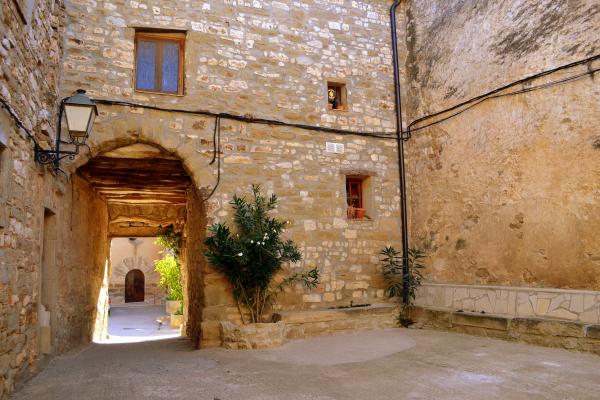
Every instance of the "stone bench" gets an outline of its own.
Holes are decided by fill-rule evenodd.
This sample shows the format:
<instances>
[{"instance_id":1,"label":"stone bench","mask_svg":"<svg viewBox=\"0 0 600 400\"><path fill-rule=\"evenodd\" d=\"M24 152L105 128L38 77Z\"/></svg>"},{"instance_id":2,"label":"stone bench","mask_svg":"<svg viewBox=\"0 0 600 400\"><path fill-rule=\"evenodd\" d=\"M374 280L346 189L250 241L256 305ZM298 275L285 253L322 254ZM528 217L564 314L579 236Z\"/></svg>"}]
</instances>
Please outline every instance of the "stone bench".
<instances>
[{"instance_id":1,"label":"stone bench","mask_svg":"<svg viewBox=\"0 0 600 400\"><path fill-rule=\"evenodd\" d=\"M502 315L461 312L445 309L425 307L412 307L411 312L411 317L416 323L416 327L435 329L522 342L549 347L555 347L595 353L600 355L600 325L559 319L528 317L518 317Z\"/></svg>"}]
</instances>

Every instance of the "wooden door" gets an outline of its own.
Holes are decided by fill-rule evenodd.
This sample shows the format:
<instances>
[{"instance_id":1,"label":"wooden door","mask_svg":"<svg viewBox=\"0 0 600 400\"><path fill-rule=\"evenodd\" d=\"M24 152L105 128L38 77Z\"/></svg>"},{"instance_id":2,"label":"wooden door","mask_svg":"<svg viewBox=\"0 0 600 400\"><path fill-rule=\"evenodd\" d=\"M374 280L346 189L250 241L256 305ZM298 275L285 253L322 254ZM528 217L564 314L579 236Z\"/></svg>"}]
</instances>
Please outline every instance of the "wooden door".
<instances>
[{"instance_id":1,"label":"wooden door","mask_svg":"<svg viewBox=\"0 0 600 400\"><path fill-rule=\"evenodd\" d=\"M143 302L145 293L145 278L143 272L140 270L136 269L128 272L125 278L125 302Z\"/></svg>"}]
</instances>

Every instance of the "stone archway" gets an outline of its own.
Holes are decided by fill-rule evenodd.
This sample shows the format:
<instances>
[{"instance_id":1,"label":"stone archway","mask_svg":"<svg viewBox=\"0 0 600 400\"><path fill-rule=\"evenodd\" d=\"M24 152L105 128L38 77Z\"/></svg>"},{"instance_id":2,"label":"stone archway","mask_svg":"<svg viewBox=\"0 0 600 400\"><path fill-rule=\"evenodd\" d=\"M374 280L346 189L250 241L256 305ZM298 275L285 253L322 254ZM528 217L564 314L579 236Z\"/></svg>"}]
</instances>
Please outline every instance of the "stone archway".
<instances>
[{"instance_id":1,"label":"stone archway","mask_svg":"<svg viewBox=\"0 0 600 400\"><path fill-rule=\"evenodd\" d=\"M185 244L182 255L186 266L182 271L185 283L184 304L185 323L187 336L198 346L210 347L221 345L219 321L236 317L237 310L228 283L207 263L202 250L203 239L207 233L207 226L227 218L227 214L222 212L229 199L229 194L235 191L236 182L222 175L219 188L208 201L207 197L218 181L217 163L210 163L215 151L213 139L214 118L202 116L187 116L184 130L179 127L180 121L178 116L170 113L117 106L103 106L99 108L100 114L94 123L94 131L87 141L88 151L83 151L71 162L64 165L64 169L77 179L79 170L97 157L112 155L123 158L131 158L132 149L138 153L135 157L149 158L164 157L179 161L192 183L186 193L186 206L175 210L171 206L130 204L107 207L110 221L109 238L133 236L153 236L157 233L154 224L165 225L175 220L184 232ZM224 130L241 129L238 125L226 125ZM100 284L92 283L92 292L96 293L100 288ZM224 160L220 167L223 174L227 164ZM152 217L145 220L138 219L141 214ZM123 149L127 149L128 154L124 154ZM133 214L137 219L131 220Z\"/></svg>"},{"instance_id":2,"label":"stone archway","mask_svg":"<svg viewBox=\"0 0 600 400\"><path fill-rule=\"evenodd\" d=\"M88 183L95 194L105 202L108 213L108 239L156 236L159 228L171 225L183 235L181 260L184 291L184 308L186 333L195 343L199 343L204 298L202 276L205 264L205 260L201 253L202 240L206 231L206 211L193 179L186 169L181 159L158 146L144 143L134 143L117 148L113 148L92 158L76 170L75 175ZM138 290L135 289L135 272L129 271L131 297L127 296L127 277L125 284L125 302L134 301L145 301L142 297L143 285L139 285L141 280L138 274ZM115 266L109 266L109 277L111 268Z\"/></svg>"},{"instance_id":3,"label":"stone archway","mask_svg":"<svg viewBox=\"0 0 600 400\"><path fill-rule=\"evenodd\" d=\"M145 298L145 277L142 271L138 269L135 269L128 272L125 277L125 303L138 302L143 302Z\"/></svg>"}]
</instances>

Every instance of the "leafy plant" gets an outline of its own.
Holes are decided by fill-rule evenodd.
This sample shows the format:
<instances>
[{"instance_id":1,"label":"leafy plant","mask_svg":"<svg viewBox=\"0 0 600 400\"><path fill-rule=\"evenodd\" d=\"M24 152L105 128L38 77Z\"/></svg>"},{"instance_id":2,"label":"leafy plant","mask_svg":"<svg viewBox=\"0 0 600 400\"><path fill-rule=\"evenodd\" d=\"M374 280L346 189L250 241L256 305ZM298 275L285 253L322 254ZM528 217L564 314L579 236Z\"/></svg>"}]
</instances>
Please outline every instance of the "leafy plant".
<instances>
[{"instance_id":1,"label":"leafy plant","mask_svg":"<svg viewBox=\"0 0 600 400\"><path fill-rule=\"evenodd\" d=\"M174 300L183 301L183 290L181 280L181 267L178 261L173 254L167 253L160 259L155 261L155 269L160 275L159 285L165 290L167 296L167 300Z\"/></svg>"},{"instance_id":2,"label":"leafy plant","mask_svg":"<svg viewBox=\"0 0 600 400\"><path fill-rule=\"evenodd\" d=\"M155 269L160 275L159 285L165 290L167 300L183 301L183 290L181 280L181 266L179 262L179 258L181 251L181 246L182 236L180 232L176 232L173 226L170 225L165 228L161 228L158 232L154 243L164 248L161 252L164 256L159 260L155 260Z\"/></svg>"},{"instance_id":3,"label":"leafy plant","mask_svg":"<svg viewBox=\"0 0 600 400\"><path fill-rule=\"evenodd\" d=\"M157 234L155 244L162 246L164 250L172 253L174 257L178 259L180 255L181 250L181 246L182 236L180 232L176 232L173 227L174 226L170 225L163 229L161 228Z\"/></svg>"},{"instance_id":4,"label":"leafy plant","mask_svg":"<svg viewBox=\"0 0 600 400\"><path fill-rule=\"evenodd\" d=\"M393 247L388 246L379 253L383 256L383 272L384 276L389 283L387 293L389 297L402 297L403 291L403 263L401 253ZM412 248L408 250L408 298L409 300L407 305L411 306L415 298L417 289L421 286L421 282L423 277L421 270L425 268L421 260L425 257L425 253L421 250L417 248Z\"/></svg>"},{"instance_id":5,"label":"leafy plant","mask_svg":"<svg viewBox=\"0 0 600 400\"><path fill-rule=\"evenodd\" d=\"M261 194L259 185L252 185L252 201L235 195L230 203L235 211L234 220L237 230L235 235L226 224L216 223L209 228L210 235L204 242L207 247L205 254L208 259L229 281L233 288L233 293L243 322L245 323L243 308L247 310L253 323L260 322L263 314L285 287L301 283L308 289L316 287L319 282L319 272L317 268L296 273L286 277L278 284L272 287L271 283L277 273L282 270L282 264L288 262L294 263L300 261L302 257L297 247L292 240L284 240L280 237L285 230L286 222L269 217L269 212L276 208L278 200L274 193L269 199Z\"/></svg>"},{"instance_id":6,"label":"leafy plant","mask_svg":"<svg viewBox=\"0 0 600 400\"><path fill-rule=\"evenodd\" d=\"M415 299L417 290L421 285L423 277L422 271L425 267L422 263L422 259L425 258L425 254L421 249L415 248L408 249L408 275L407 279L408 293L408 301L403 307L398 317L398 321L399 325L406 327L413 323L408 314L408 308L412 306ZM403 297L404 286L403 283L405 278L403 272L403 260L400 252L393 247L389 246L381 251L383 266L383 274L389 285L387 289L387 293L389 297Z\"/></svg>"}]
</instances>

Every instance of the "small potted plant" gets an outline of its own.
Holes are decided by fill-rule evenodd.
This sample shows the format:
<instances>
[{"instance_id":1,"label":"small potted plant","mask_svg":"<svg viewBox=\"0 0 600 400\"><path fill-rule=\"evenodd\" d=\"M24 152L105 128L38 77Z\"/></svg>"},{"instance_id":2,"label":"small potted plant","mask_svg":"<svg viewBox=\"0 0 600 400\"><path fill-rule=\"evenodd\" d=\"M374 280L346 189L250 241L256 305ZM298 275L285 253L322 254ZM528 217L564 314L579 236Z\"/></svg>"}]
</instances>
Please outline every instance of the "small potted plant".
<instances>
[{"instance_id":1,"label":"small potted plant","mask_svg":"<svg viewBox=\"0 0 600 400\"><path fill-rule=\"evenodd\" d=\"M366 212L364 208L355 208L355 219L363 219L365 218L365 214Z\"/></svg>"}]
</instances>

